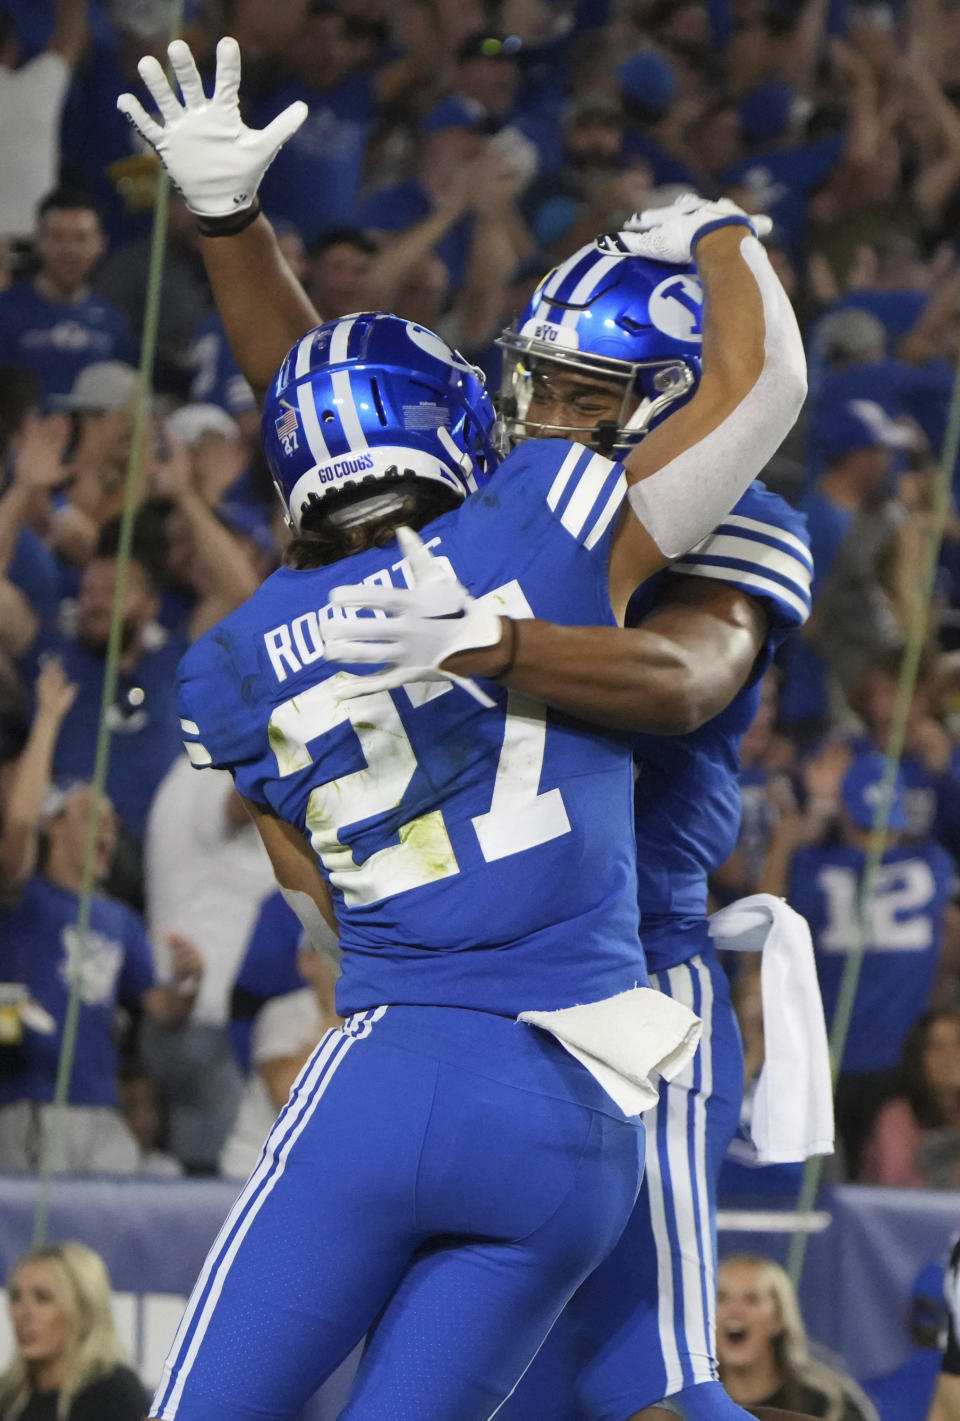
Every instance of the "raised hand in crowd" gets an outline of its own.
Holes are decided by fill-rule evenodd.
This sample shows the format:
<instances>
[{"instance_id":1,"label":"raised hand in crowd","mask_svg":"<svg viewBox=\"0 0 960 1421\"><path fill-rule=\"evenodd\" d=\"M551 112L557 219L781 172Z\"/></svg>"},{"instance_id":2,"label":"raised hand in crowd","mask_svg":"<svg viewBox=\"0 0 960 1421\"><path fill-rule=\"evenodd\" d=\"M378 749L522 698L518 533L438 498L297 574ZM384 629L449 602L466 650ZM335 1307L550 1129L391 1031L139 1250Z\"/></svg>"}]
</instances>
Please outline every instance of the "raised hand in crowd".
<instances>
[{"instance_id":1,"label":"raised hand in crowd","mask_svg":"<svg viewBox=\"0 0 960 1421\"><path fill-rule=\"evenodd\" d=\"M44 657L36 683L36 708L26 745L20 757L3 813L3 829L0 835L0 898L15 897L36 868L38 855L38 826L43 798L49 782L55 749L62 722L75 702L78 686L69 680L59 656Z\"/></svg>"}]
</instances>

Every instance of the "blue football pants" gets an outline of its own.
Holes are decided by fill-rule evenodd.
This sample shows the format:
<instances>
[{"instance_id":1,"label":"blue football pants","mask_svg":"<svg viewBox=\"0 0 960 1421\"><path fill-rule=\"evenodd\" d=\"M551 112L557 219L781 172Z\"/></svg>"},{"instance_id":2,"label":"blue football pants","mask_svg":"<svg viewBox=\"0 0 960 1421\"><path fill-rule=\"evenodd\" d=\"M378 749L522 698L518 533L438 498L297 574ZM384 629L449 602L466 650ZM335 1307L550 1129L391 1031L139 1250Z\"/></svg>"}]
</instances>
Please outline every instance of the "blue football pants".
<instances>
[{"instance_id":1,"label":"blue football pants","mask_svg":"<svg viewBox=\"0 0 960 1421\"><path fill-rule=\"evenodd\" d=\"M276 1421L292 1417L367 1332L369 1340L342 1421L486 1421L510 1392L573 1291L614 1245L630 1214L642 1174L643 1126L623 1115L584 1068L547 1034L500 1016L451 1008L388 1007L355 1014L342 1029L327 1034L303 1070L254 1170L207 1257L171 1349L150 1415L166 1421Z\"/></svg>"},{"instance_id":2,"label":"blue football pants","mask_svg":"<svg viewBox=\"0 0 960 1421\"><path fill-rule=\"evenodd\" d=\"M691 1007L703 1020L703 1035L694 1059L674 1081L662 1084L658 1105L643 1116L647 1131L645 1179L636 1207L616 1247L576 1294L525 1377L497 1417L501 1421L623 1421L666 1397L687 1421L723 1421L748 1414L734 1404L718 1384L715 1349L716 1248L716 1189L722 1159L738 1124L742 1087L742 1050L725 974L711 952L652 976L653 985Z\"/></svg>"}]
</instances>

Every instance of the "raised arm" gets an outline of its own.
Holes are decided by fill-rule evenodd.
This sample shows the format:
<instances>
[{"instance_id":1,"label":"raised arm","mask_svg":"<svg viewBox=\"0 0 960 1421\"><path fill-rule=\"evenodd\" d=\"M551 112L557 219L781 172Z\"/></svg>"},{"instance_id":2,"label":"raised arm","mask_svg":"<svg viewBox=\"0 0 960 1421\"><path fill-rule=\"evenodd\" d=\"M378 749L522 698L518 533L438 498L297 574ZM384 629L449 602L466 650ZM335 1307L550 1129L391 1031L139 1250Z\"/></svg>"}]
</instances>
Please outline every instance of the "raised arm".
<instances>
[{"instance_id":1,"label":"raised arm","mask_svg":"<svg viewBox=\"0 0 960 1421\"><path fill-rule=\"evenodd\" d=\"M807 390L802 340L788 299L745 215L728 203L706 204L690 197L669 208L642 215L635 251L661 260L682 262L694 255L705 292L703 374L693 399L645 437L625 460L629 507L624 509L611 553L609 578L612 605L619 621L637 585L697 543L717 525L772 456L796 420Z\"/></svg>"},{"instance_id":2,"label":"raised arm","mask_svg":"<svg viewBox=\"0 0 960 1421\"><path fill-rule=\"evenodd\" d=\"M212 223L201 227L201 249L215 300L232 351L259 404L287 352L305 333L323 320L285 260L269 220L259 211L252 223L233 235L208 236Z\"/></svg>"},{"instance_id":3,"label":"raised arm","mask_svg":"<svg viewBox=\"0 0 960 1421\"><path fill-rule=\"evenodd\" d=\"M140 62L140 74L158 104L163 123L152 120L132 93L119 96L118 107L153 146L198 222L205 264L230 345L241 371L260 400L289 348L321 319L281 254L269 221L260 214L257 190L265 172L283 143L296 131L308 113L304 103L290 105L263 130L248 129L239 113L240 52L235 39L222 38L217 47L217 73L213 97L207 98L189 47L181 40L169 45L170 58L183 98L175 96L158 61L150 55Z\"/></svg>"},{"instance_id":4,"label":"raised arm","mask_svg":"<svg viewBox=\"0 0 960 1421\"><path fill-rule=\"evenodd\" d=\"M0 898L15 898L36 867L38 851L38 828L43 797L49 783L54 755L61 725L76 697L77 687L67 679L59 658L51 658L42 666L36 685L36 708L27 741L16 767L6 803L0 846Z\"/></svg>"},{"instance_id":5,"label":"raised arm","mask_svg":"<svg viewBox=\"0 0 960 1421\"><path fill-rule=\"evenodd\" d=\"M54 11L54 29L46 49L59 55L69 67L73 68L78 63L88 38L87 11L87 0L55 0Z\"/></svg>"}]
</instances>

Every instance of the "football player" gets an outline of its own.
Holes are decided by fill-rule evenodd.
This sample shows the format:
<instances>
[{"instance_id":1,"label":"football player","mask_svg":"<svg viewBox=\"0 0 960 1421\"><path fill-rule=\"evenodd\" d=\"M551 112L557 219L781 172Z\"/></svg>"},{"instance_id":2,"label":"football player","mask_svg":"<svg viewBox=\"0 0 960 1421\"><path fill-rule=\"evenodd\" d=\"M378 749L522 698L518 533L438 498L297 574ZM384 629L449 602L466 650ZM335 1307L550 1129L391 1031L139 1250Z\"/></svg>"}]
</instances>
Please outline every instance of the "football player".
<instances>
[{"instance_id":1,"label":"football player","mask_svg":"<svg viewBox=\"0 0 960 1421\"><path fill-rule=\"evenodd\" d=\"M712 946L706 916L708 875L725 861L735 845L740 813L738 744L757 711L762 676L782 640L809 616L812 565L802 516L757 481L707 540L640 588L628 606L625 632L540 629L528 664L521 634L508 683L591 720L668 733L636 735L634 803L641 935L654 986L693 1007L705 1025L692 1065L662 1087L658 1106L647 1114L646 1179L630 1222L612 1254L587 1280L502 1415L523 1418L564 1345L576 1362L577 1416L624 1421L666 1414L644 1409L669 1397L671 1414L699 1421L746 1416L719 1386L715 1350L716 1191L721 1161L739 1122L743 1070L741 1046L727 981ZM632 239L626 234L586 247L548 277L505 338L504 402L514 440L547 434L590 442L621 458L650 430L689 399L699 380L703 298L695 272L666 272L659 263L618 254ZM665 691L662 707L649 704L660 685Z\"/></svg>"},{"instance_id":2,"label":"football player","mask_svg":"<svg viewBox=\"0 0 960 1421\"><path fill-rule=\"evenodd\" d=\"M194 763L230 767L257 821L283 886L329 913L317 857L334 895L345 958L337 1005L349 1019L311 1058L206 1264L179 1331L153 1411L158 1418L289 1416L378 1317L345 1416L485 1418L500 1405L575 1286L609 1250L629 1213L637 1180L637 1110L651 1099L650 1074L680 1067L692 1044L691 1011L648 990L637 934L629 745L498 685L511 671L524 617L615 629L636 586L709 532L782 438L804 397L802 346L789 307L743 214L730 205L691 201L649 216L632 252L686 264L694 254L709 297L704 372L691 400L618 464L582 444L549 438L520 448L484 487L496 461L493 412L472 370L428 331L388 316L355 316L308 333L283 361L263 413L267 455L299 536L293 562L192 650L181 668L181 720ZM173 96L155 60L140 65L165 121L156 125L129 95L120 102L162 156L205 232L208 261L226 325L256 327L258 300L234 285L275 262L269 229L252 206L258 178L299 115L290 110L260 135L244 128L236 108L237 46L221 41L216 94L208 101L185 45L170 47L185 103ZM361 669L371 647L356 635L367 619L348 614L360 588L416 594L416 684L394 695ZM459 649L484 648L483 684L438 669ZM287 285L260 329L266 344L301 298ZM422 527L426 542L394 538L401 524ZM334 653L361 670L337 672Z\"/></svg>"},{"instance_id":3,"label":"football player","mask_svg":"<svg viewBox=\"0 0 960 1421\"><path fill-rule=\"evenodd\" d=\"M544 1350L500 1413L507 1420L556 1410L558 1360L575 1358L577 1398L568 1415L622 1421L670 1414L701 1421L746 1417L718 1382L715 1348L715 1192L722 1158L739 1122L743 1068L740 1041L725 973L711 944L706 914L708 876L733 851L739 822L739 743L757 710L762 676L781 641L809 616L812 565L802 517L757 481L706 540L639 588L627 605L626 628L572 628L525 622L518 625L505 684L591 722L636 730L634 805L641 935L654 986L691 1007L705 1023L701 1044L691 1065L663 1086L657 1108L647 1112L646 1174L638 1204L617 1247L581 1288ZM635 238L628 231L590 244L549 275L502 341L506 354L501 404L513 444L540 437L576 440L621 459L691 398L701 379L702 290L694 268L681 271L633 254ZM366 600L409 621L386 652L391 685L416 652L412 593ZM482 674L490 653L458 654L443 664L462 673ZM372 629L371 653L385 659L384 632ZM645 1409L669 1398L670 1412Z\"/></svg>"}]
</instances>

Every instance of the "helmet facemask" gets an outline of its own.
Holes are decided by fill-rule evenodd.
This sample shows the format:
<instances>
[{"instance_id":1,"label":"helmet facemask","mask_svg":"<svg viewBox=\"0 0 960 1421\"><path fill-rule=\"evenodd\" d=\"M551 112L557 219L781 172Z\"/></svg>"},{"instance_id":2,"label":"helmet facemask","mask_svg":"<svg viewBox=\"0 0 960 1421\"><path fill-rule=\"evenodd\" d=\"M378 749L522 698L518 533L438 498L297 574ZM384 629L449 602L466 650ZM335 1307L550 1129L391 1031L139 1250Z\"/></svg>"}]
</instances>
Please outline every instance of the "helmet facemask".
<instances>
[{"instance_id":1,"label":"helmet facemask","mask_svg":"<svg viewBox=\"0 0 960 1421\"><path fill-rule=\"evenodd\" d=\"M511 446L532 438L558 437L592 446L608 457L625 455L669 412L693 393L699 374L683 356L630 362L562 348L507 330L498 342L504 352L499 408L505 435ZM567 406L569 421L552 423L536 415L537 403Z\"/></svg>"},{"instance_id":2,"label":"helmet facemask","mask_svg":"<svg viewBox=\"0 0 960 1421\"><path fill-rule=\"evenodd\" d=\"M620 250L611 251L608 239L599 239L572 254L545 277L511 327L497 341L505 355L499 410L512 443L535 437L560 437L591 446L607 456L624 457L653 427L691 398L701 377L703 293L693 266L683 268Z\"/></svg>"}]
</instances>

